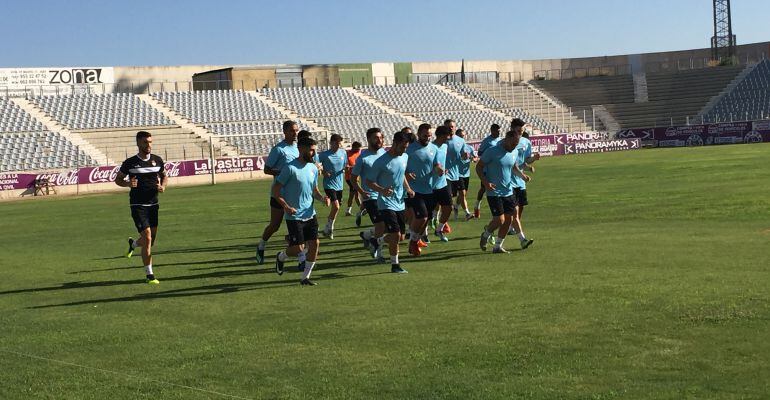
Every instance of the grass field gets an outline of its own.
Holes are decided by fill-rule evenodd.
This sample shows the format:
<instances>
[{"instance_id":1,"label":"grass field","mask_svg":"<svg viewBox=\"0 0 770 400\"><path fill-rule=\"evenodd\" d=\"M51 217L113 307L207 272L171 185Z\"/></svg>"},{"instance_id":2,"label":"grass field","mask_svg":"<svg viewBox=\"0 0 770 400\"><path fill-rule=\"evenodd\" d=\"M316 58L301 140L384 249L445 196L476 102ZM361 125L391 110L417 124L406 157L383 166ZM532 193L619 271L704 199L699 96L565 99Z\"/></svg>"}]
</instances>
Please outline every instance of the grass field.
<instances>
[{"instance_id":1,"label":"grass field","mask_svg":"<svg viewBox=\"0 0 770 400\"><path fill-rule=\"evenodd\" d=\"M140 258L122 259L126 237L133 234L126 193L0 203L0 399L89 399L364 398L387 399L479 398L584 399L766 399L770 397L770 145L741 145L574 156L541 160L530 187L525 232L536 241L531 249L498 256L476 248L483 221L454 222L451 243L433 243L422 258L401 257L409 275L389 275L389 265L374 265L362 249L352 218L341 218L334 242L322 241L316 288L299 287L297 272L276 276L271 263L280 241L270 242L267 264L258 268L253 260L256 237L266 222L268 181L170 189L161 199L161 226L154 256L159 286L144 285Z\"/></svg>"}]
</instances>

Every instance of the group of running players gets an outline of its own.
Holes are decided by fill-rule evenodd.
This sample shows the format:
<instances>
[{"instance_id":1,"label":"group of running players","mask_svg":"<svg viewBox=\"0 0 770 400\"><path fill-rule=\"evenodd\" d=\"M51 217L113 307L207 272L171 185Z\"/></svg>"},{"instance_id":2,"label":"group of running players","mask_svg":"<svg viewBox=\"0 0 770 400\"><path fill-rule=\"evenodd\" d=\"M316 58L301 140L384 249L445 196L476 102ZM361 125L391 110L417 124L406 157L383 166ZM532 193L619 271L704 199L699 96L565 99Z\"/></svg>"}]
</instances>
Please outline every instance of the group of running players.
<instances>
[{"instance_id":1,"label":"group of running players","mask_svg":"<svg viewBox=\"0 0 770 400\"><path fill-rule=\"evenodd\" d=\"M393 273L407 273L399 261L399 243L409 239L408 253L418 258L430 243L429 226L439 241L448 243L452 230L448 222L452 213L458 220L460 210L465 212L465 221L480 217L481 204L485 193L492 217L480 237L479 247L485 252L490 244L494 253L507 253L503 246L507 235L516 235L523 250L534 242L525 236L521 223L523 208L527 205L526 184L531 178L524 172L535 170L531 165L541 157L535 154L524 130L525 121L513 119L508 132L501 136L500 125L492 124L490 134L481 143L476 152L464 139L464 133L451 118L435 129L429 124L420 124L415 135L409 127L393 134L390 147L385 150L383 133L378 127L366 131L367 147L363 149L361 143L355 141L347 152L342 146L343 138L337 134L331 135L328 150L317 153L317 143L308 131L300 131L297 122L287 120L282 126L284 139L273 147L265 163L264 173L274 177L270 198L270 221L263 231L256 250L256 263L264 265L266 245L285 219L288 233L285 237L287 247L275 255L275 270L280 276L288 259L297 257L302 285L316 285L310 278L319 253L319 234L333 240L335 222L343 205L344 183L348 183L349 191L345 216L353 216L353 202L361 206L356 213L356 225L360 227L362 218L367 214L373 226L359 233L365 247L373 258L385 263L387 251ZM130 187L132 216L140 236L139 240L129 239L128 258L136 248L141 248L148 283L159 284L152 271L151 248L157 233L157 194L164 191L167 182L162 159L151 153L151 134L140 131L137 135L138 154L124 162L115 181L120 186ZM473 161L481 183L473 213L468 208L467 196ZM330 210L325 226L320 229L313 200L323 202ZM322 176L323 192L318 189L318 180Z\"/></svg>"}]
</instances>

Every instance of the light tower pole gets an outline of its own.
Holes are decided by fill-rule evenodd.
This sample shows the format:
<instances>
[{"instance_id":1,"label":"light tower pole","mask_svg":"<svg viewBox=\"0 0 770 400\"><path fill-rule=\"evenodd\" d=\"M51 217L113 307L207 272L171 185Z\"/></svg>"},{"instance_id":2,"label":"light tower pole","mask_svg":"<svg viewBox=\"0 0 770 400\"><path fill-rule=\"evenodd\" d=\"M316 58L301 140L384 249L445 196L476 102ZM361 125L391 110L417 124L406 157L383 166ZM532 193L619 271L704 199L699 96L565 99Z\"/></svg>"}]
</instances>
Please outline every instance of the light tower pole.
<instances>
[{"instance_id":1,"label":"light tower pole","mask_svg":"<svg viewBox=\"0 0 770 400\"><path fill-rule=\"evenodd\" d=\"M736 37L732 32L730 0L713 0L714 28L714 35L711 40L712 58L715 61L720 61L732 58L735 54Z\"/></svg>"}]
</instances>

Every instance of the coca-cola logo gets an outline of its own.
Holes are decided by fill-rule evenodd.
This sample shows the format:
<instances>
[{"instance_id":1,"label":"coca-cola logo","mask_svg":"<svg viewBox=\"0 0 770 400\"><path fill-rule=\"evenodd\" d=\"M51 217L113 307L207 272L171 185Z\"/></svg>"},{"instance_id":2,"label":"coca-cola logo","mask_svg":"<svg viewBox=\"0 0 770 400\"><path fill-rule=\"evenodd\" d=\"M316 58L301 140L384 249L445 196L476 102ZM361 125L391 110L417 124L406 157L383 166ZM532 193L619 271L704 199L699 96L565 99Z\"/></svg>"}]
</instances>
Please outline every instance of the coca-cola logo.
<instances>
[{"instance_id":1,"label":"coca-cola logo","mask_svg":"<svg viewBox=\"0 0 770 400\"><path fill-rule=\"evenodd\" d=\"M179 177L181 173L181 170L182 162L167 162L164 166L164 171L165 169L166 176L170 178Z\"/></svg>"},{"instance_id":2,"label":"coca-cola logo","mask_svg":"<svg viewBox=\"0 0 770 400\"><path fill-rule=\"evenodd\" d=\"M88 183L96 183L113 182L116 178L120 167L116 166L111 168L109 167L103 167L93 168L90 172L88 176Z\"/></svg>"},{"instance_id":3,"label":"coca-cola logo","mask_svg":"<svg viewBox=\"0 0 770 400\"><path fill-rule=\"evenodd\" d=\"M70 185L76 185L78 182L78 170L70 170L72 171L54 173L40 174L36 175L35 180L47 179L49 183L57 186Z\"/></svg>"}]
</instances>

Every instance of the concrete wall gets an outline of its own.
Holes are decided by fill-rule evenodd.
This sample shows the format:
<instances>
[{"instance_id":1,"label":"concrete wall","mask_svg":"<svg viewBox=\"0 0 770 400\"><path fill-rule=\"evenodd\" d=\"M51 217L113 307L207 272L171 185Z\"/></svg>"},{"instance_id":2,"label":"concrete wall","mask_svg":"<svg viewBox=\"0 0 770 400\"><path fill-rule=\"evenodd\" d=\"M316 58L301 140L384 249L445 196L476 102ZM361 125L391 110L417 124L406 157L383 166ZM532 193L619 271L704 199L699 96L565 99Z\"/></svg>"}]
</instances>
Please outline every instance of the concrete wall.
<instances>
[{"instance_id":1,"label":"concrete wall","mask_svg":"<svg viewBox=\"0 0 770 400\"><path fill-rule=\"evenodd\" d=\"M303 67L303 78L305 82L305 86L338 86L340 78L339 73L339 67L335 65L311 65Z\"/></svg>"},{"instance_id":2,"label":"concrete wall","mask_svg":"<svg viewBox=\"0 0 770 400\"><path fill-rule=\"evenodd\" d=\"M180 91L191 90L192 74L230 67L225 65L193 65L191 66L151 66L129 67L114 67L114 75L116 84L120 86L120 88L129 87L133 88L133 93L146 93L164 90L176 90Z\"/></svg>"},{"instance_id":3,"label":"concrete wall","mask_svg":"<svg viewBox=\"0 0 770 400\"><path fill-rule=\"evenodd\" d=\"M395 75L394 63L372 63L372 73L374 80L374 85L380 85L395 84L396 80Z\"/></svg>"},{"instance_id":4,"label":"concrete wall","mask_svg":"<svg viewBox=\"0 0 770 400\"><path fill-rule=\"evenodd\" d=\"M258 90L267 87L276 87L276 73L274 68L236 68L232 70L233 88L239 90Z\"/></svg>"},{"instance_id":5,"label":"concrete wall","mask_svg":"<svg viewBox=\"0 0 770 400\"><path fill-rule=\"evenodd\" d=\"M339 64L338 67L340 82L340 86L349 87L359 85L369 85L373 83L372 64Z\"/></svg>"},{"instance_id":6,"label":"concrete wall","mask_svg":"<svg viewBox=\"0 0 770 400\"><path fill-rule=\"evenodd\" d=\"M410 82L410 79L413 72L412 63L394 63L394 72L396 83L401 84Z\"/></svg>"},{"instance_id":7,"label":"concrete wall","mask_svg":"<svg viewBox=\"0 0 770 400\"><path fill-rule=\"evenodd\" d=\"M226 90L233 89L232 84L233 77L232 76L232 69L228 68L229 69L216 70L195 74L193 77L193 86L194 90Z\"/></svg>"}]
</instances>

